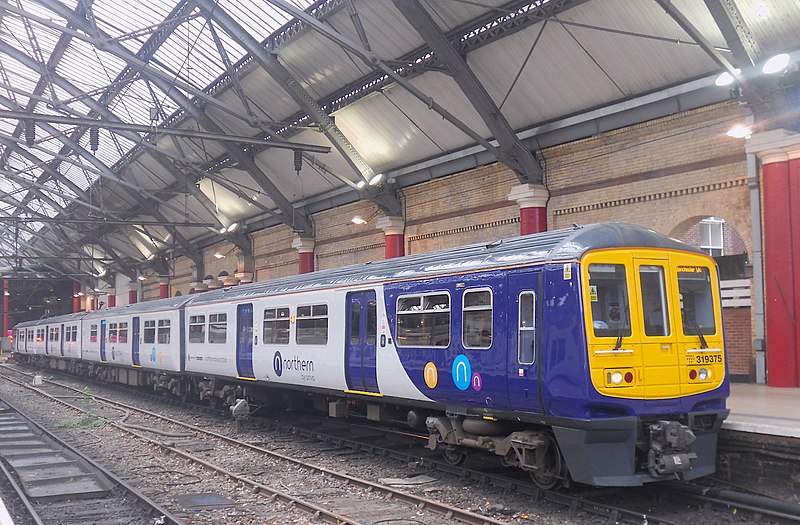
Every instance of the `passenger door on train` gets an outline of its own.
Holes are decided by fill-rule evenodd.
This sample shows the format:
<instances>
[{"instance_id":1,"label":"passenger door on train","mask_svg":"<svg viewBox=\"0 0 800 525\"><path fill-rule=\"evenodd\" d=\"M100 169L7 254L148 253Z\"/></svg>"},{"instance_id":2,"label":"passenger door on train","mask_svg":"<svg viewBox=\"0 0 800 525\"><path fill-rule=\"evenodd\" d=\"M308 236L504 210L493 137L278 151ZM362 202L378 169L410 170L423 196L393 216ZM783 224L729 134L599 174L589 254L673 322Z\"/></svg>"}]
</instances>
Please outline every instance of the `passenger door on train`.
<instances>
[{"instance_id":1,"label":"passenger door on train","mask_svg":"<svg viewBox=\"0 0 800 525\"><path fill-rule=\"evenodd\" d=\"M107 328L107 320L100 320L100 358L101 362L107 362L106 353Z\"/></svg>"},{"instance_id":2,"label":"passenger door on train","mask_svg":"<svg viewBox=\"0 0 800 525\"><path fill-rule=\"evenodd\" d=\"M241 304L237 306L237 330L236 353L237 373L239 378L254 379L253 362L253 303Z\"/></svg>"},{"instance_id":3,"label":"passenger door on train","mask_svg":"<svg viewBox=\"0 0 800 525\"><path fill-rule=\"evenodd\" d=\"M541 405L539 391L539 334L540 282L540 272L526 272L508 276L507 299L507 337L508 387L510 407L514 410L541 413Z\"/></svg>"},{"instance_id":4,"label":"passenger door on train","mask_svg":"<svg viewBox=\"0 0 800 525\"><path fill-rule=\"evenodd\" d=\"M131 341L132 355L132 363L134 367L141 367L140 358L140 317L132 317L132 337Z\"/></svg>"},{"instance_id":5,"label":"passenger door on train","mask_svg":"<svg viewBox=\"0 0 800 525\"><path fill-rule=\"evenodd\" d=\"M641 311L633 313L638 315L638 326L644 365L643 369L645 390L645 397L651 399L678 397L680 388L678 348L672 315L671 301L668 284L670 272L668 259L646 258L634 258L635 279Z\"/></svg>"},{"instance_id":6,"label":"passenger door on train","mask_svg":"<svg viewBox=\"0 0 800 525\"><path fill-rule=\"evenodd\" d=\"M65 325L61 323L60 327L59 338L59 344L60 356L63 357L64 355L65 333Z\"/></svg>"},{"instance_id":7,"label":"passenger door on train","mask_svg":"<svg viewBox=\"0 0 800 525\"><path fill-rule=\"evenodd\" d=\"M348 293L346 303L348 313L346 331L346 348L345 357L347 385L349 390L378 393L377 372L376 366L377 310L376 294L374 290Z\"/></svg>"}]
</instances>

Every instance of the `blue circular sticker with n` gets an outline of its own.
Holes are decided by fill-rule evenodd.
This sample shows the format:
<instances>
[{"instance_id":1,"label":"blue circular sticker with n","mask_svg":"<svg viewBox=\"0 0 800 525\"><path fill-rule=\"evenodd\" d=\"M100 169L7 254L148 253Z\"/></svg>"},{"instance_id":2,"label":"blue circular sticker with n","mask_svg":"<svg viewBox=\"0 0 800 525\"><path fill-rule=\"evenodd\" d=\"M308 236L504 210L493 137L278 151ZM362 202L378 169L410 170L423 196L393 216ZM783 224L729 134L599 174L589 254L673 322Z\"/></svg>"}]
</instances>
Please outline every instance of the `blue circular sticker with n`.
<instances>
[{"instance_id":1,"label":"blue circular sticker with n","mask_svg":"<svg viewBox=\"0 0 800 525\"><path fill-rule=\"evenodd\" d=\"M276 374L279 378L282 374L282 357L280 352L276 351L273 358L273 367Z\"/></svg>"},{"instance_id":2,"label":"blue circular sticker with n","mask_svg":"<svg viewBox=\"0 0 800 525\"><path fill-rule=\"evenodd\" d=\"M460 390L465 390L470 387L472 376L472 371L469 359L464 355L460 353L455 359L452 366L452 375L455 386Z\"/></svg>"}]
</instances>

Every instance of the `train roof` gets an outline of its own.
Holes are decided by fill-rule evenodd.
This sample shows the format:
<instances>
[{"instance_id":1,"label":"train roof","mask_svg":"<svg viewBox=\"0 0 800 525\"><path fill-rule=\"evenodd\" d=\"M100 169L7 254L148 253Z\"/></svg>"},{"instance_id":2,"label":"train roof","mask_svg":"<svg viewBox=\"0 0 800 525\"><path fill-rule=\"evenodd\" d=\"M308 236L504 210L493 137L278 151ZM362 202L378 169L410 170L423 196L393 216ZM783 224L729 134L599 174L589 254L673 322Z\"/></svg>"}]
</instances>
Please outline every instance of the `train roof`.
<instances>
[{"instance_id":1,"label":"train roof","mask_svg":"<svg viewBox=\"0 0 800 525\"><path fill-rule=\"evenodd\" d=\"M14 328L23 328L33 326L37 326L45 324L55 324L64 322L77 321L86 316L88 312L81 311L76 313L63 314L58 316L34 320L24 321L26 322L17 323Z\"/></svg>"},{"instance_id":2,"label":"train roof","mask_svg":"<svg viewBox=\"0 0 800 525\"><path fill-rule=\"evenodd\" d=\"M364 285L389 281L433 277L438 275L505 267L580 259L587 251L618 247L634 247L678 250L699 253L703 252L657 232L635 225L623 223L600 223L584 226L578 226L517 237L391 259L291 276L191 295L187 307L225 301L237 301L259 296L336 287Z\"/></svg>"},{"instance_id":3,"label":"train roof","mask_svg":"<svg viewBox=\"0 0 800 525\"><path fill-rule=\"evenodd\" d=\"M177 309L184 305L192 296L179 296L169 298L140 302L102 310L97 310L86 314L85 319L92 319L113 317L119 315L139 314L166 310Z\"/></svg>"}]
</instances>

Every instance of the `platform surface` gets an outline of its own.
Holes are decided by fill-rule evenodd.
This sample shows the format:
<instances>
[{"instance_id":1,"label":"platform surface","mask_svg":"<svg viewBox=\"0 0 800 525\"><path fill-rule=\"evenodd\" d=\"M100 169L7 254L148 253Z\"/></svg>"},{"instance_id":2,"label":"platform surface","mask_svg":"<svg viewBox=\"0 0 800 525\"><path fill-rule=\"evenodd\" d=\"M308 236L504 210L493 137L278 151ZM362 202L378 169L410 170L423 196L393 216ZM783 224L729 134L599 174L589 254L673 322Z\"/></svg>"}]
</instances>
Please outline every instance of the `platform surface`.
<instances>
[{"instance_id":1,"label":"platform surface","mask_svg":"<svg viewBox=\"0 0 800 525\"><path fill-rule=\"evenodd\" d=\"M780 388L757 384L731 383L731 395L727 402L727 406L732 411L723 425L723 429L744 432L800 438L800 388Z\"/></svg>"}]
</instances>

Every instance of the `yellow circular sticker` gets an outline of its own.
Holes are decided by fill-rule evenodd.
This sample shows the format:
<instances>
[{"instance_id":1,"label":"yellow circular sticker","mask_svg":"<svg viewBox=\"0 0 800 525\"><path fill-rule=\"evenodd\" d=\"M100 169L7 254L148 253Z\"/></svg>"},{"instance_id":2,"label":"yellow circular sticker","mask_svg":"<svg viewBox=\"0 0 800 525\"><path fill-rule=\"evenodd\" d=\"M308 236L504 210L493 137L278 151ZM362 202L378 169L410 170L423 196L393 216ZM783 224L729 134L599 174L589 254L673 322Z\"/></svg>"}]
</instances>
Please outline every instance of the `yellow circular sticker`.
<instances>
[{"instance_id":1,"label":"yellow circular sticker","mask_svg":"<svg viewBox=\"0 0 800 525\"><path fill-rule=\"evenodd\" d=\"M436 388L438 384L438 371L435 364L429 361L424 368L424 379L427 386L432 389Z\"/></svg>"}]
</instances>

